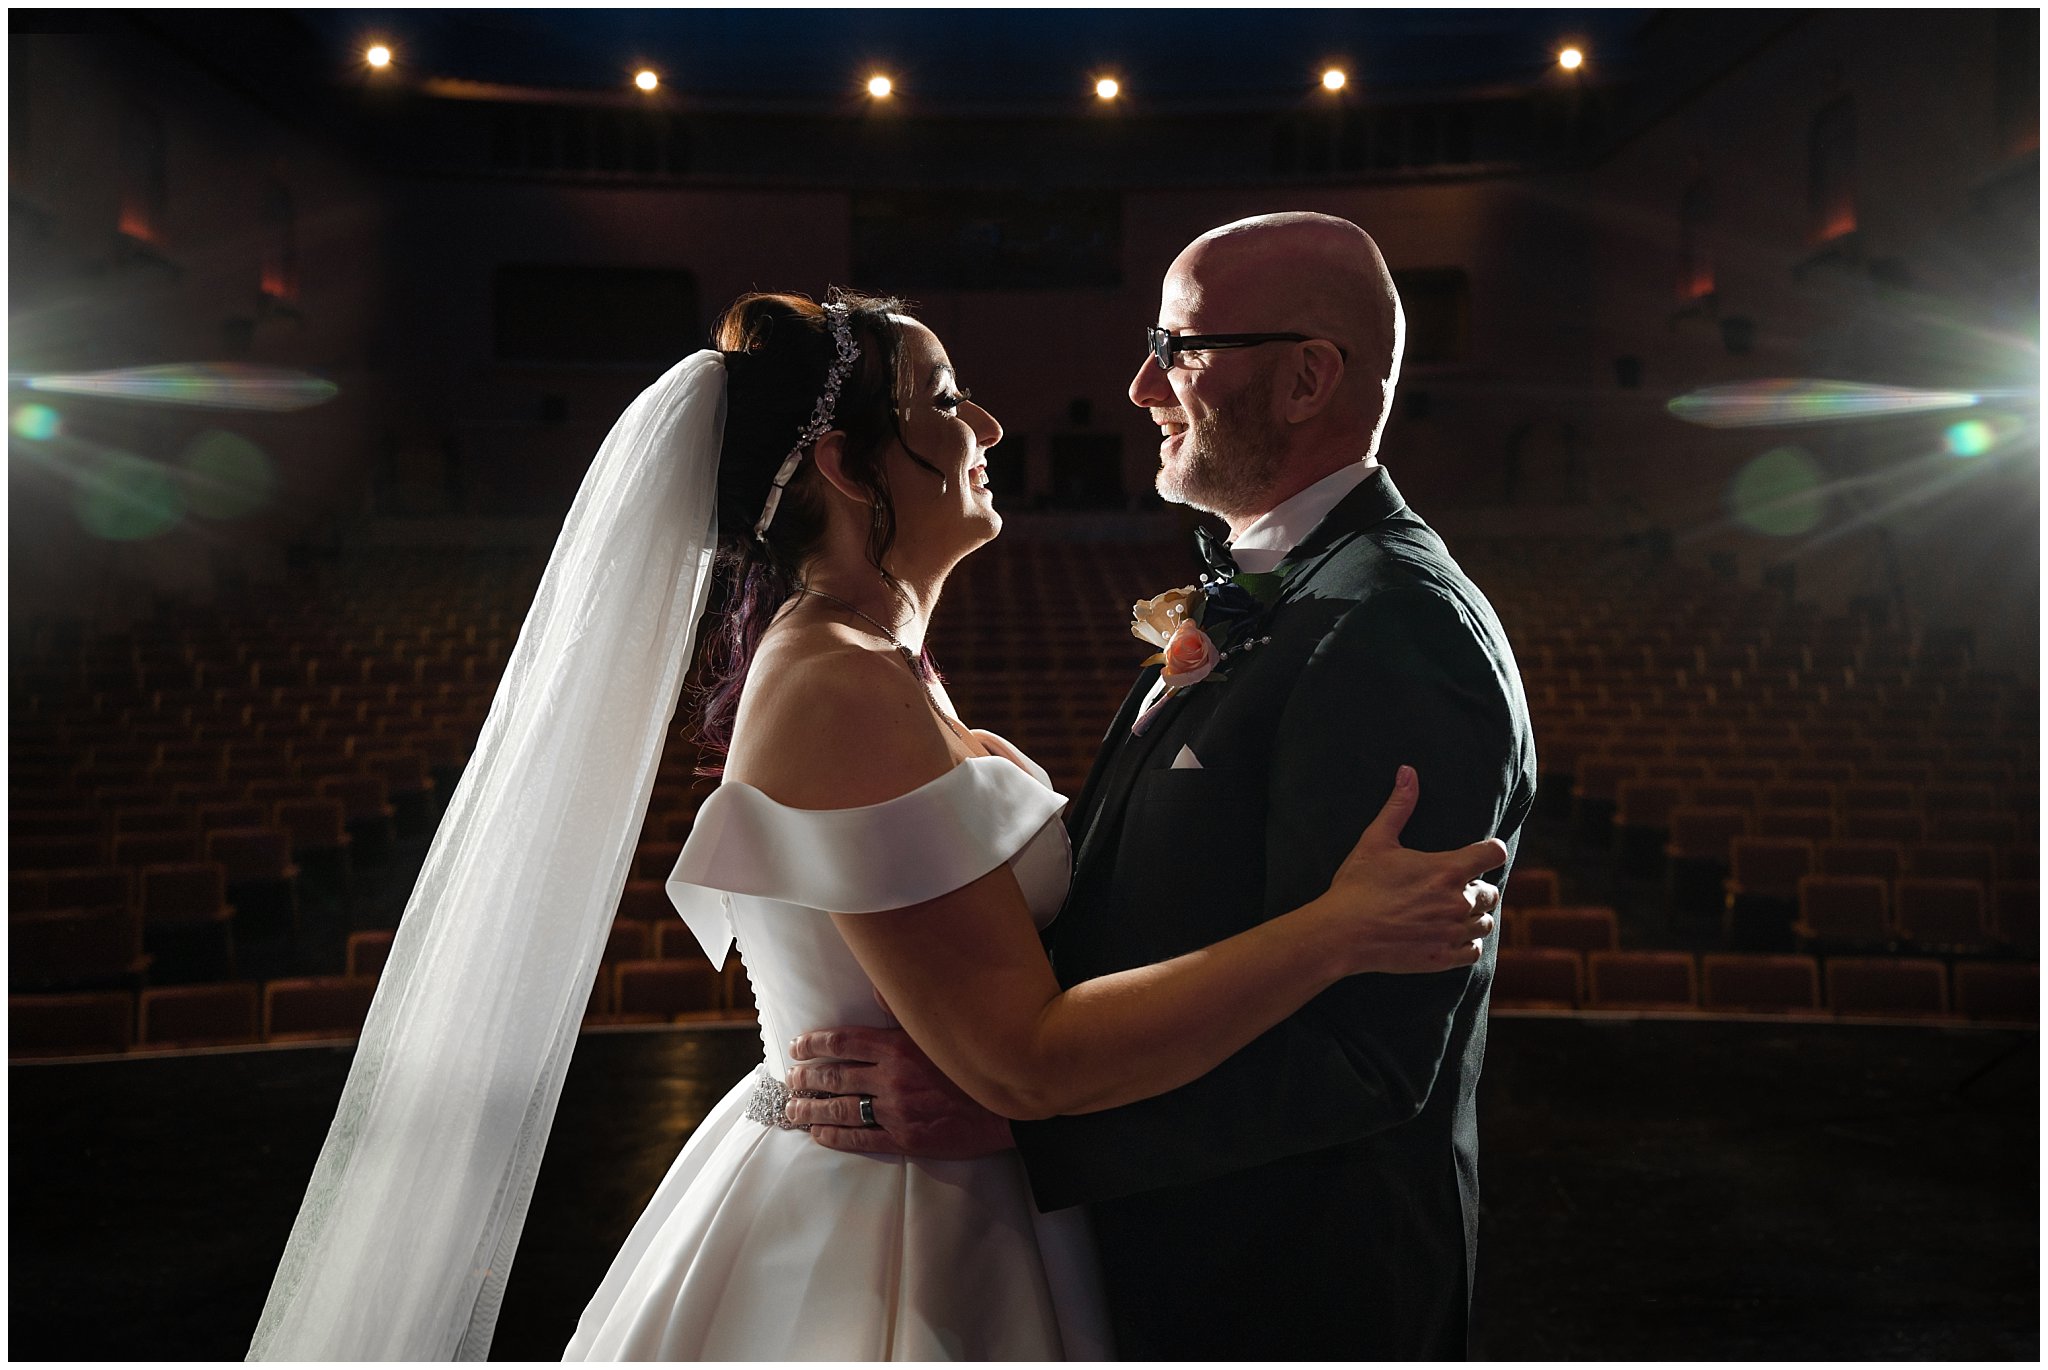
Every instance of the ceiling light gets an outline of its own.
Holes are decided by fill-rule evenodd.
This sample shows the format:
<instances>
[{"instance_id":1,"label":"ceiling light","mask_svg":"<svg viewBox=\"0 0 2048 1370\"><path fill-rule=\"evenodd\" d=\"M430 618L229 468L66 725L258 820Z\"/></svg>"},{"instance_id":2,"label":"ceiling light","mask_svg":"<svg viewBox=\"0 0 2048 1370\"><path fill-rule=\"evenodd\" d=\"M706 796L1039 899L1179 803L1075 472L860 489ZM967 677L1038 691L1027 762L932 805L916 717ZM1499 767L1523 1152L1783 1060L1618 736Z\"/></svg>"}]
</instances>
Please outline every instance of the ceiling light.
<instances>
[{"instance_id":1,"label":"ceiling light","mask_svg":"<svg viewBox=\"0 0 2048 1370\"><path fill-rule=\"evenodd\" d=\"M1582 66L1584 59L1584 53L1576 47L1567 47L1558 54L1558 61L1560 66L1567 70L1577 70Z\"/></svg>"},{"instance_id":2,"label":"ceiling light","mask_svg":"<svg viewBox=\"0 0 2048 1370\"><path fill-rule=\"evenodd\" d=\"M369 47L365 53L365 60L371 67L381 69L389 66L393 57L392 51L388 46L381 44L376 44Z\"/></svg>"},{"instance_id":3,"label":"ceiling light","mask_svg":"<svg viewBox=\"0 0 2048 1370\"><path fill-rule=\"evenodd\" d=\"M1120 85L1116 79L1104 76L1095 83L1095 95L1101 100L1108 101L1116 99L1120 92Z\"/></svg>"},{"instance_id":4,"label":"ceiling light","mask_svg":"<svg viewBox=\"0 0 2048 1370\"><path fill-rule=\"evenodd\" d=\"M1333 92L1343 89L1347 82L1347 74L1340 69L1332 67L1324 72L1321 79L1321 83L1325 89Z\"/></svg>"},{"instance_id":5,"label":"ceiling light","mask_svg":"<svg viewBox=\"0 0 2048 1370\"><path fill-rule=\"evenodd\" d=\"M891 97L893 90L893 82L888 76L878 74L871 77L867 83L867 90L870 96L878 99Z\"/></svg>"},{"instance_id":6,"label":"ceiling light","mask_svg":"<svg viewBox=\"0 0 2048 1370\"><path fill-rule=\"evenodd\" d=\"M651 92L657 89L659 85L659 77L654 71L643 69L636 74L634 81L636 86L643 91Z\"/></svg>"}]
</instances>

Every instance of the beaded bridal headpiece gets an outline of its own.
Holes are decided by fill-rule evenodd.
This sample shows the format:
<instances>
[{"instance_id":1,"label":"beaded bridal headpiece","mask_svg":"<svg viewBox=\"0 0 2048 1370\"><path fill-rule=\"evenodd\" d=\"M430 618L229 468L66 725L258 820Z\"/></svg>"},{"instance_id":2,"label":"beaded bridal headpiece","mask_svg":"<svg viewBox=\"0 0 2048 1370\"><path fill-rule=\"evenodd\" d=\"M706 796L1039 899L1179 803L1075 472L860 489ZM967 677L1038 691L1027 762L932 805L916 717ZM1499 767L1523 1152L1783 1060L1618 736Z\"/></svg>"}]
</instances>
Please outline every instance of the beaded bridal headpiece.
<instances>
[{"instance_id":1,"label":"beaded bridal headpiece","mask_svg":"<svg viewBox=\"0 0 2048 1370\"><path fill-rule=\"evenodd\" d=\"M784 489L800 465L804 455L832 426L832 418L841 388L858 357L858 346L852 331L850 312L844 305L828 304L823 306L829 319L837 354L828 369L825 385L810 419L795 445L777 471L763 509L754 529L755 539L763 540L777 510Z\"/></svg>"}]
</instances>

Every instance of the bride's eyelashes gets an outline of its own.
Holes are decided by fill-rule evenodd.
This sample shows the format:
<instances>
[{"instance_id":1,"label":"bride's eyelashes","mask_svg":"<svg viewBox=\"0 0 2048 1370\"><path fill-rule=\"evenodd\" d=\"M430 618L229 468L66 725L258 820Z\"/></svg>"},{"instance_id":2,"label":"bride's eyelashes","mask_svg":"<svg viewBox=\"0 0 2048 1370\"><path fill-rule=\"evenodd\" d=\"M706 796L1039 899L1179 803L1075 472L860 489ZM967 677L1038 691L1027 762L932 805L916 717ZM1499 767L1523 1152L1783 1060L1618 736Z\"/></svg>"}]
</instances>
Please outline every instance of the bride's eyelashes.
<instances>
[{"instance_id":1,"label":"bride's eyelashes","mask_svg":"<svg viewBox=\"0 0 2048 1370\"><path fill-rule=\"evenodd\" d=\"M942 392L936 396L934 402L935 406L948 412L956 412L960 404L972 398L972 391L964 387L960 387L950 392Z\"/></svg>"}]
</instances>

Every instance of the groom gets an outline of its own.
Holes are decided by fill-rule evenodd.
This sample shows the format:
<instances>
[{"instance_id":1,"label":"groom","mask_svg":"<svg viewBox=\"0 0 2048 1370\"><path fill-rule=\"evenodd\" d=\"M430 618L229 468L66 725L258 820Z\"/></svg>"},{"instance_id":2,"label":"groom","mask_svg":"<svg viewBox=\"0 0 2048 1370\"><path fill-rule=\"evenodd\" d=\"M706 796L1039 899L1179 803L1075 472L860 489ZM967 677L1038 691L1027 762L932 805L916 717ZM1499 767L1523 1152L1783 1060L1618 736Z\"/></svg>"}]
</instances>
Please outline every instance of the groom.
<instances>
[{"instance_id":1,"label":"groom","mask_svg":"<svg viewBox=\"0 0 2048 1370\"><path fill-rule=\"evenodd\" d=\"M1420 799L1402 839L1410 847L1444 851L1495 835L1513 854L1534 794L1534 752L1516 665L1494 612L1375 460L1398 374L1405 321L1379 249L1358 226L1329 216L1281 213L1233 223L1198 237L1169 268L1149 352L1128 392L1161 429L1159 493L1225 519L1230 549L1215 548L1203 628L1224 659L1206 678L1168 692L1149 666L1119 713L1069 820L1076 851L1072 893L1046 939L1059 979L1066 985L1202 948L1318 896L1407 763L1420 773ZM1096 1113L1003 1125L952 1088L900 1033L850 1028L799 1037L793 1056L870 1060L872 1067L797 1065L792 1087L871 1096L880 1129L853 1128L855 1098L792 1100L788 1114L825 1146L949 1157L1017 1146L1041 1209L1089 1205L1120 1356L1130 1359L1421 1359L1465 1356L1478 1211L1475 1098L1495 956L1491 938L1477 966L1433 975L1361 975L1342 981L1203 1078L1156 1098Z\"/></svg>"}]
</instances>

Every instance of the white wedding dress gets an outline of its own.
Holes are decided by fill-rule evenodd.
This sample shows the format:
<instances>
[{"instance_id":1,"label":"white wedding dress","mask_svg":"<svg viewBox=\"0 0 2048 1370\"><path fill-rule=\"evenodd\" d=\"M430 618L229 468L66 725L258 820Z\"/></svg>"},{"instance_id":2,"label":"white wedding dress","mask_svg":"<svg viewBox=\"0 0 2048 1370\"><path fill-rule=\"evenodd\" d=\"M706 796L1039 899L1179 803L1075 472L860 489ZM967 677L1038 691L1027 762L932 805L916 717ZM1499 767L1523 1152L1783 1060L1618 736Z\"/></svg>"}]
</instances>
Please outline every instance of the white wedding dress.
<instances>
[{"instance_id":1,"label":"white wedding dress","mask_svg":"<svg viewBox=\"0 0 2048 1370\"><path fill-rule=\"evenodd\" d=\"M668 891L714 963L738 941L760 1010L765 1063L712 1108L666 1175L583 1315L565 1360L722 1360L1105 1359L1111 1356L1092 1243L1082 1210L1039 1214L1015 1153L960 1162L837 1152L748 1115L764 1075L779 1082L788 1068L787 1043L808 1028L889 1022L826 909L858 913L905 907L962 886L1008 862L1040 927L1050 921L1068 890L1070 852L1059 814L1065 802L1042 771L992 734L979 735L1004 755L969 758L923 787L878 805L830 811L789 809L743 783L725 782L703 804Z\"/></svg>"}]
</instances>

